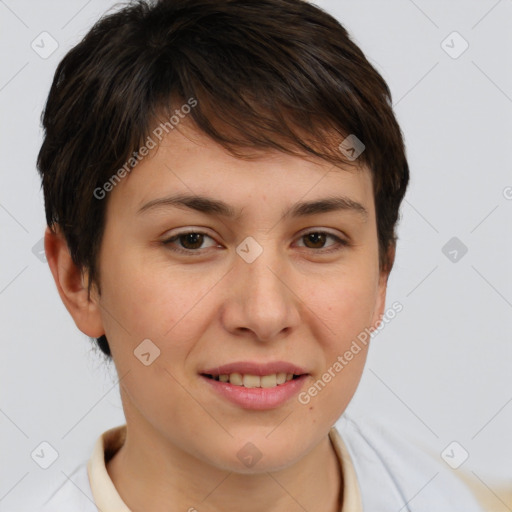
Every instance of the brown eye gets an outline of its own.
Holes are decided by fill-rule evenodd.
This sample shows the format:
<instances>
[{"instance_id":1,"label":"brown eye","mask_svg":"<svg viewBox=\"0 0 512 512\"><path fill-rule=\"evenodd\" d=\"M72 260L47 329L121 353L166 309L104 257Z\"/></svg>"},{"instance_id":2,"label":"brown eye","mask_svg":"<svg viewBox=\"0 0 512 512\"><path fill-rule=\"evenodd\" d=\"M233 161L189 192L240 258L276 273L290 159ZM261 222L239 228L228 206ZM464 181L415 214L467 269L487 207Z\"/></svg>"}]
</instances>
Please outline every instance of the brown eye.
<instances>
[{"instance_id":1,"label":"brown eye","mask_svg":"<svg viewBox=\"0 0 512 512\"><path fill-rule=\"evenodd\" d=\"M317 231L313 231L303 235L299 239L304 241L304 246L309 249L317 250L313 252L324 253L330 253L341 249L349 245L348 241L344 240L333 234L327 232ZM328 238L334 240L334 242L326 246L325 244Z\"/></svg>"},{"instance_id":2,"label":"brown eye","mask_svg":"<svg viewBox=\"0 0 512 512\"><path fill-rule=\"evenodd\" d=\"M203 242L204 237L202 233L188 233L177 236L183 248L187 249L191 249L191 250L200 248Z\"/></svg>"},{"instance_id":3,"label":"brown eye","mask_svg":"<svg viewBox=\"0 0 512 512\"><path fill-rule=\"evenodd\" d=\"M190 231L188 232L179 233L167 239L162 241L162 244L166 246L173 251L180 253L194 255L203 253L202 249L206 249L215 245L213 238L205 233L196 231ZM211 240L210 246L202 247L208 239Z\"/></svg>"},{"instance_id":4,"label":"brown eye","mask_svg":"<svg viewBox=\"0 0 512 512\"><path fill-rule=\"evenodd\" d=\"M304 240L307 241L306 246L309 248L317 249L322 248L325 243L327 236L326 238L326 233L318 232L313 232L303 236ZM312 245L308 245L309 241Z\"/></svg>"}]
</instances>

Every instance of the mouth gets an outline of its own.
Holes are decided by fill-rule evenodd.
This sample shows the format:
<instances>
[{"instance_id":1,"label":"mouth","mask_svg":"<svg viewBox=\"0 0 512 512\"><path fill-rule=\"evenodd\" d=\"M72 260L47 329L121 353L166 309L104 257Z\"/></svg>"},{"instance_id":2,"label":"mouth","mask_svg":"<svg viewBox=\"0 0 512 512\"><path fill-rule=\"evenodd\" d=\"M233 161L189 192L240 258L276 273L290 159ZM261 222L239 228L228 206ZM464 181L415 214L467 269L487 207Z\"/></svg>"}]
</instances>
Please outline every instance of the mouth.
<instances>
[{"instance_id":1,"label":"mouth","mask_svg":"<svg viewBox=\"0 0 512 512\"><path fill-rule=\"evenodd\" d=\"M217 367L207 369L199 373L200 376L213 392L218 396L241 408L246 409L264 410L277 408L283 405L301 390L310 374L305 369L289 363L280 361L271 363L261 364L249 362L242 362L232 363Z\"/></svg>"}]
</instances>

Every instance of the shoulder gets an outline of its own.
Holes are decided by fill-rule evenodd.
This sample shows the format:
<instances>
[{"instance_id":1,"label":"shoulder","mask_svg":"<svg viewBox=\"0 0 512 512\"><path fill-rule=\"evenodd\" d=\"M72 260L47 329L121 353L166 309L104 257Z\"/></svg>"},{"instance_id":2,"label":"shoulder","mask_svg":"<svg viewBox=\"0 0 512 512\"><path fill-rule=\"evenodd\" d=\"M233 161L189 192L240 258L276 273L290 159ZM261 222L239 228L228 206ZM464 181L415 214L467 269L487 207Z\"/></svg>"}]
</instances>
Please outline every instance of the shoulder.
<instances>
[{"instance_id":1,"label":"shoulder","mask_svg":"<svg viewBox=\"0 0 512 512\"><path fill-rule=\"evenodd\" d=\"M358 480L365 512L382 511L384 506L399 510L415 512L430 512L434 510L476 512L484 512L468 488L452 469L447 466L441 458L432 456L390 425L382 424L372 419L357 420L344 414L336 425L336 429L344 442L351 457Z\"/></svg>"},{"instance_id":2,"label":"shoulder","mask_svg":"<svg viewBox=\"0 0 512 512\"><path fill-rule=\"evenodd\" d=\"M88 476L87 467L87 463L83 462L67 477L63 475L63 481L46 499L37 512L97 512L97 508L94 503Z\"/></svg>"}]
</instances>

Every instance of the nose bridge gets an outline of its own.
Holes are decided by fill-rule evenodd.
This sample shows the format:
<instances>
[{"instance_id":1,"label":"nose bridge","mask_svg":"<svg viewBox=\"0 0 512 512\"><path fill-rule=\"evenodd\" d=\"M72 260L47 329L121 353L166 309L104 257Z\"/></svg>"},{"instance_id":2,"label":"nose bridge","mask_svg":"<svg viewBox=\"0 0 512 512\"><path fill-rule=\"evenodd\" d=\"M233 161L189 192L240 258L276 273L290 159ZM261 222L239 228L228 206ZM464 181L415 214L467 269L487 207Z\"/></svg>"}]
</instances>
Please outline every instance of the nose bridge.
<instances>
[{"instance_id":1,"label":"nose bridge","mask_svg":"<svg viewBox=\"0 0 512 512\"><path fill-rule=\"evenodd\" d=\"M251 258L244 258L243 254L240 257L242 261L237 261L237 269L244 284L243 293L245 300L253 298L254 306L260 307L265 304L258 299L262 299L273 306L279 307L286 300L284 286L282 282L278 277L279 273L284 274L283 264L279 257L278 251L272 241L268 239L265 243L260 244L253 239L245 242L245 246L241 244L237 250L239 256L248 247L251 254Z\"/></svg>"},{"instance_id":2,"label":"nose bridge","mask_svg":"<svg viewBox=\"0 0 512 512\"><path fill-rule=\"evenodd\" d=\"M236 260L233 277L236 281L231 293L231 307L235 309L231 311L230 320L231 328L243 328L252 330L259 339L269 339L277 335L284 329L293 327L298 321L298 314L295 295L291 291L286 283L286 263L274 242L268 238L262 243L257 242L254 238L249 237L237 247L238 259Z\"/></svg>"},{"instance_id":3,"label":"nose bridge","mask_svg":"<svg viewBox=\"0 0 512 512\"><path fill-rule=\"evenodd\" d=\"M284 285L282 279L278 276L284 276L285 272L282 263L277 262L277 258L269 254L270 250L267 250L265 255L261 255L252 263L239 264L240 270L243 275L243 281L247 286L246 292L248 296L255 299L259 297L267 301L271 301L275 306L286 301L286 294Z\"/></svg>"}]
</instances>

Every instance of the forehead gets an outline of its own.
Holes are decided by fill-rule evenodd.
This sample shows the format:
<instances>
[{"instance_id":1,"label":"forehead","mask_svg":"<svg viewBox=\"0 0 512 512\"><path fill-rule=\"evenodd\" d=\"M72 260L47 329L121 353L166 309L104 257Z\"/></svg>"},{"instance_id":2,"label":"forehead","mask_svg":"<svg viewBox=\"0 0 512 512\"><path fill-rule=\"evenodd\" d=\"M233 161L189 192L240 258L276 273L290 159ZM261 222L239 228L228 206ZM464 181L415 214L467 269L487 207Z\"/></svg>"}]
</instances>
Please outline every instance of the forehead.
<instances>
[{"instance_id":1,"label":"forehead","mask_svg":"<svg viewBox=\"0 0 512 512\"><path fill-rule=\"evenodd\" d=\"M192 204L210 212L239 219L247 209L249 200L256 207L271 204L281 204L281 215L295 215L319 213L323 205L310 206L316 198L331 198L331 202L339 209L351 209L366 217L371 213L373 198L371 174L365 166L338 166L314 156L297 156L274 150L253 151L250 157L238 158L200 131L183 126L171 132L120 181L110 194L109 203L113 203L109 208L121 206L126 213L143 213L161 206L188 206ZM323 206L326 210L335 209L324 201ZM282 205L291 205L283 210Z\"/></svg>"}]
</instances>

